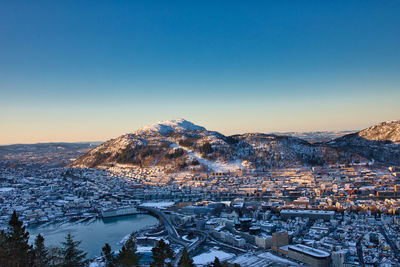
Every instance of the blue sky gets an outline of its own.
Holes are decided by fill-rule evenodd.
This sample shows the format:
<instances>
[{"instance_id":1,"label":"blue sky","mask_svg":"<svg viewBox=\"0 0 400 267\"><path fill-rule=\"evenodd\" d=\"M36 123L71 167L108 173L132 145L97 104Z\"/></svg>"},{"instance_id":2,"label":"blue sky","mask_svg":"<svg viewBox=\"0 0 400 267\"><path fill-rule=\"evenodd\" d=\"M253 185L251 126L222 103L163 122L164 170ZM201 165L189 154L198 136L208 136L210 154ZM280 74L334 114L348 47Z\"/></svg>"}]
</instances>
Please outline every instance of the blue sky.
<instances>
[{"instance_id":1,"label":"blue sky","mask_svg":"<svg viewBox=\"0 0 400 267\"><path fill-rule=\"evenodd\" d=\"M57 141L105 140L157 121L183 117L195 123L226 134L249 132L336 130L361 129L381 121L399 119L400 107L400 1L42 1L1 1L0 9L0 143L23 143Z\"/></svg>"}]
</instances>

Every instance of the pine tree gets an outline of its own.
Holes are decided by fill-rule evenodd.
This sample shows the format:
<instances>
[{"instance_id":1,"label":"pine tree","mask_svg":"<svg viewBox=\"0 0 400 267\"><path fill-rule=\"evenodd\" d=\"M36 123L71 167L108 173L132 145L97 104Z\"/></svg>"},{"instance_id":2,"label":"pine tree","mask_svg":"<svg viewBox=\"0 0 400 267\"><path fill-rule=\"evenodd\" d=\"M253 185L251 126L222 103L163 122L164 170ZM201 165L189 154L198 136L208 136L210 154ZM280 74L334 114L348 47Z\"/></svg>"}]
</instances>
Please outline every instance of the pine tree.
<instances>
[{"instance_id":1,"label":"pine tree","mask_svg":"<svg viewBox=\"0 0 400 267\"><path fill-rule=\"evenodd\" d=\"M206 156L212 152L213 152L213 149L210 143L208 142L205 143L201 146L200 146L199 150L202 155L205 156Z\"/></svg>"},{"instance_id":2,"label":"pine tree","mask_svg":"<svg viewBox=\"0 0 400 267\"><path fill-rule=\"evenodd\" d=\"M32 247L28 244L29 238L29 232L26 232L22 222L18 218L15 209L11 217L7 231L5 234L6 238L6 247L7 245L6 251L7 255L6 256L5 266L17 266L21 267L29 265L31 258Z\"/></svg>"},{"instance_id":3,"label":"pine tree","mask_svg":"<svg viewBox=\"0 0 400 267\"><path fill-rule=\"evenodd\" d=\"M83 252L83 251L78 249L79 244L80 246L81 241L75 241L74 242L73 237L69 232L65 238L65 242L62 242L62 246L61 253L63 257L63 267L80 267L85 265L87 261L85 260L87 253Z\"/></svg>"},{"instance_id":4,"label":"pine tree","mask_svg":"<svg viewBox=\"0 0 400 267\"><path fill-rule=\"evenodd\" d=\"M117 263L123 267L126 267L139 266L140 254L139 256L136 252L136 245L133 238L133 235L131 235L120 251L117 259Z\"/></svg>"},{"instance_id":5,"label":"pine tree","mask_svg":"<svg viewBox=\"0 0 400 267\"><path fill-rule=\"evenodd\" d=\"M215 257L214 263L213 261L209 266L212 267L228 267L229 265L225 260L222 264L220 261L218 257ZM235 265L236 267L236 264Z\"/></svg>"},{"instance_id":6,"label":"pine tree","mask_svg":"<svg viewBox=\"0 0 400 267\"><path fill-rule=\"evenodd\" d=\"M152 265L150 266L159 267L164 267L167 259L173 260L174 258L174 254L172 250L168 244L162 239L157 243L157 246L152 249L153 256L154 262L150 264ZM169 265L171 265L170 262ZM168 267L168 262L167 265Z\"/></svg>"},{"instance_id":7,"label":"pine tree","mask_svg":"<svg viewBox=\"0 0 400 267\"><path fill-rule=\"evenodd\" d=\"M107 242L104 247L102 249L101 255L104 257L105 261L105 263L106 267L115 267L115 259L113 255L111 249L111 247Z\"/></svg>"},{"instance_id":8,"label":"pine tree","mask_svg":"<svg viewBox=\"0 0 400 267\"><path fill-rule=\"evenodd\" d=\"M49 266L56 267L62 266L63 260L63 256L61 248L53 246L51 246L48 248L48 252Z\"/></svg>"},{"instance_id":9,"label":"pine tree","mask_svg":"<svg viewBox=\"0 0 400 267\"><path fill-rule=\"evenodd\" d=\"M49 254L47 249L44 244L44 239L42 235L40 233L36 238L34 243L33 256L33 265L36 267L45 267L49 265Z\"/></svg>"},{"instance_id":10,"label":"pine tree","mask_svg":"<svg viewBox=\"0 0 400 267\"><path fill-rule=\"evenodd\" d=\"M5 230L1 230L0 233L0 267L6 266L5 265L7 258L8 260L7 253L7 247L8 249L7 242L7 237L5 232L3 231Z\"/></svg>"},{"instance_id":11,"label":"pine tree","mask_svg":"<svg viewBox=\"0 0 400 267\"><path fill-rule=\"evenodd\" d=\"M179 261L178 266L181 267L192 267L194 266L193 262L193 258L192 260L189 255L186 247L184 247L184 249L182 253L182 255Z\"/></svg>"},{"instance_id":12,"label":"pine tree","mask_svg":"<svg viewBox=\"0 0 400 267\"><path fill-rule=\"evenodd\" d=\"M222 266L218 257L215 257L214 262L212 262L210 266L213 267L222 267Z\"/></svg>"}]
</instances>

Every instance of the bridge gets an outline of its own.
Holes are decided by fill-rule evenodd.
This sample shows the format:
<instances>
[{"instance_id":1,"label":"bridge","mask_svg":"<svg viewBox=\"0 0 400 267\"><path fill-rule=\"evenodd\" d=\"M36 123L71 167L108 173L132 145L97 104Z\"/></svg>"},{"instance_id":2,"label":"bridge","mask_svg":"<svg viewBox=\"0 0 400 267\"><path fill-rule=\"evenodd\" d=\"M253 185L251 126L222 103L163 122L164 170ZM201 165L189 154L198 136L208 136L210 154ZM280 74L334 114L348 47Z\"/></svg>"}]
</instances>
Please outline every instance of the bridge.
<instances>
[{"instance_id":1,"label":"bridge","mask_svg":"<svg viewBox=\"0 0 400 267\"><path fill-rule=\"evenodd\" d=\"M208 235L207 233L202 231L192 230L197 234L198 238L194 243L190 243L182 239L175 227L171 221L166 214L157 208L141 206L137 208L148 212L154 216L158 217L159 219L164 225L168 233L169 237L172 241L185 247L186 247L189 253L193 251L201 244L207 239ZM172 263L176 266L182 255L182 251L181 251L175 255L175 259Z\"/></svg>"},{"instance_id":2,"label":"bridge","mask_svg":"<svg viewBox=\"0 0 400 267\"><path fill-rule=\"evenodd\" d=\"M184 241L180 236L176 229L166 214L161 211L160 209L151 207L139 206L137 208L148 212L154 216L159 218L160 222L162 222L167 230L168 234L172 241L181 245L186 246L188 245L188 242Z\"/></svg>"}]
</instances>

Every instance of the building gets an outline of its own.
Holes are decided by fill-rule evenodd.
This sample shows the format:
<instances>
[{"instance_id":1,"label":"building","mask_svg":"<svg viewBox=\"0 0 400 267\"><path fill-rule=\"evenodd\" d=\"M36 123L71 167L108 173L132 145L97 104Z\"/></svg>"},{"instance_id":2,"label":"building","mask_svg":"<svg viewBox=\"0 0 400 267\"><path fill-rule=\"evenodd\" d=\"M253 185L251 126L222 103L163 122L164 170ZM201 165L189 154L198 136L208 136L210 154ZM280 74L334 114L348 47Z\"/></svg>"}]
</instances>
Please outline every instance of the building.
<instances>
[{"instance_id":1,"label":"building","mask_svg":"<svg viewBox=\"0 0 400 267\"><path fill-rule=\"evenodd\" d=\"M262 248L266 249L271 247L272 243L272 237L270 236L256 236L255 239L255 245Z\"/></svg>"},{"instance_id":2,"label":"building","mask_svg":"<svg viewBox=\"0 0 400 267\"><path fill-rule=\"evenodd\" d=\"M288 245L289 243L289 241L288 232L277 232L272 234L272 249L277 251L279 247Z\"/></svg>"},{"instance_id":3,"label":"building","mask_svg":"<svg viewBox=\"0 0 400 267\"><path fill-rule=\"evenodd\" d=\"M136 207L127 207L123 208L115 208L102 211L102 217L104 218L111 217L128 215L137 214L139 213Z\"/></svg>"},{"instance_id":4,"label":"building","mask_svg":"<svg viewBox=\"0 0 400 267\"><path fill-rule=\"evenodd\" d=\"M333 267L344 267L344 265L346 257L347 250L340 250L332 253L332 263Z\"/></svg>"},{"instance_id":5,"label":"building","mask_svg":"<svg viewBox=\"0 0 400 267\"><path fill-rule=\"evenodd\" d=\"M328 220L333 219L335 213L334 211L314 210L291 210L283 209L285 210L281 210L280 214L283 219L286 219L298 217L306 217L312 219L321 219Z\"/></svg>"},{"instance_id":6,"label":"building","mask_svg":"<svg viewBox=\"0 0 400 267\"><path fill-rule=\"evenodd\" d=\"M288 257L298 261L300 261L311 266L316 267L329 267L330 265L330 253L323 250L317 249L300 244L296 244L298 245L292 245L288 246Z\"/></svg>"}]
</instances>

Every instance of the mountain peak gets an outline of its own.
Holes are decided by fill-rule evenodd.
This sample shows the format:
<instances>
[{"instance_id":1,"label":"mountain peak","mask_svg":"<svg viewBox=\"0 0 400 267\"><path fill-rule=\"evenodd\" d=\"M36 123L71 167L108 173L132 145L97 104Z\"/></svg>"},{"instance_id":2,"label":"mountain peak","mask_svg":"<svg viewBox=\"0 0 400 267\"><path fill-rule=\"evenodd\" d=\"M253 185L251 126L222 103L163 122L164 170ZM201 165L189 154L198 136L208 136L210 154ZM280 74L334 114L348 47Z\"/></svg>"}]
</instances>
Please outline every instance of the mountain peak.
<instances>
[{"instance_id":1,"label":"mountain peak","mask_svg":"<svg viewBox=\"0 0 400 267\"><path fill-rule=\"evenodd\" d=\"M385 141L400 142L400 120L393 120L389 121L383 122L377 125L372 126L359 132L359 136L366 139L370 140L381 141Z\"/></svg>"},{"instance_id":2,"label":"mountain peak","mask_svg":"<svg viewBox=\"0 0 400 267\"><path fill-rule=\"evenodd\" d=\"M195 131L207 131L204 127L196 125L193 123L182 118L177 119L164 121L162 121L149 125L145 126L135 132L136 134L151 133L159 133L161 134L173 132Z\"/></svg>"}]
</instances>

